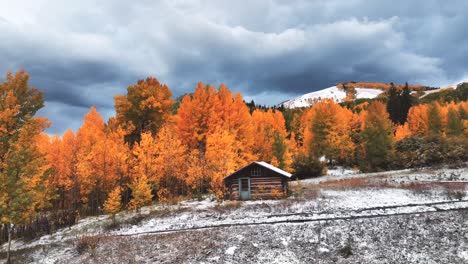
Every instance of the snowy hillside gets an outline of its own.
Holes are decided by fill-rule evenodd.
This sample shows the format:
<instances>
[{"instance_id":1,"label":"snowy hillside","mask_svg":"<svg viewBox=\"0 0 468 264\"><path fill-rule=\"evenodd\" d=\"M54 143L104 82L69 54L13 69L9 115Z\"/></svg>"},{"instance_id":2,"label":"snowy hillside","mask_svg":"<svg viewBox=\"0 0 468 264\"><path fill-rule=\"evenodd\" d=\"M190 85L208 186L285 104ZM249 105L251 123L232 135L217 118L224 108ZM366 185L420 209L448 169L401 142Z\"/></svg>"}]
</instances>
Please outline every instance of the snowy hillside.
<instances>
[{"instance_id":1,"label":"snowy hillside","mask_svg":"<svg viewBox=\"0 0 468 264\"><path fill-rule=\"evenodd\" d=\"M327 98L333 99L337 102L342 102L346 98L346 94L344 90L340 89L336 86L333 86L325 89L309 93L284 102L280 104L287 108L308 107L312 105L317 101ZM366 88L356 88L356 99L365 98L374 98L383 92L383 90Z\"/></svg>"},{"instance_id":2,"label":"snowy hillside","mask_svg":"<svg viewBox=\"0 0 468 264\"><path fill-rule=\"evenodd\" d=\"M16 263L253 263L468 263L468 247L466 236L468 229L466 222L468 203L467 195L468 181L468 170L466 166L458 169L437 169L407 170L379 173L361 174L345 170L335 171L327 176L291 183L292 197L283 200L227 201L220 204L210 200L194 201L184 201L176 205L155 205L143 208L140 215L133 212L122 212L117 215L118 226L110 226L111 219L105 215L81 219L78 224L32 241L13 240L12 246ZM0 264L6 257L0 253ZM5 249L5 245L0 245L0 251Z\"/></svg>"}]
</instances>

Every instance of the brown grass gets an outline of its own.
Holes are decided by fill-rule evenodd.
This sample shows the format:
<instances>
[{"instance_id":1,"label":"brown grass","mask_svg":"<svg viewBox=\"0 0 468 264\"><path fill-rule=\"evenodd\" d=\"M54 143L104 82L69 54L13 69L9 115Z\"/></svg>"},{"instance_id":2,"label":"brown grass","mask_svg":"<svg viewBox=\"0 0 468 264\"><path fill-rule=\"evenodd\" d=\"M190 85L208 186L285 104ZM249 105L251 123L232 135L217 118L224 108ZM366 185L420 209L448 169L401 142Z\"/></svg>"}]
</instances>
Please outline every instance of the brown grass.
<instances>
[{"instance_id":1,"label":"brown grass","mask_svg":"<svg viewBox=\"0 0 468 264\"><path fill-rule=\"evenodd\" d=\"M392 188L396 186L378 176L370 178L350 178L331 180L321 183L320 186L330 189L345 190L355 189L372 188Z\"/></svg>"}]
</instances>

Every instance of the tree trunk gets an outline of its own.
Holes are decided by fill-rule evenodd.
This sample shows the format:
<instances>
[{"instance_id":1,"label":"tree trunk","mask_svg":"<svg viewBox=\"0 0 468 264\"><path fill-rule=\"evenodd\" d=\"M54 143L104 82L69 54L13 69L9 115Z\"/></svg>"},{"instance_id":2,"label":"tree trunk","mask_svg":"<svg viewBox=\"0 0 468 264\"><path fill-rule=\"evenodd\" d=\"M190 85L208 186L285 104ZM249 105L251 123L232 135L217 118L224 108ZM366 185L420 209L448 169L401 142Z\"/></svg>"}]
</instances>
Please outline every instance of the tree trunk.
<instances>
[{"instance_id":1,"label":"tree trunk","mask_svg":"<svg viewBox=\"0 0 468 264\"><path fill-rule=\"evenodd\" d=\"M7 262L5 263L10 264L11 262L10 250L11 248L11 241L13 225L12 224L8 224L8 239L7 256Z\"/></svg>"}]
</instances>

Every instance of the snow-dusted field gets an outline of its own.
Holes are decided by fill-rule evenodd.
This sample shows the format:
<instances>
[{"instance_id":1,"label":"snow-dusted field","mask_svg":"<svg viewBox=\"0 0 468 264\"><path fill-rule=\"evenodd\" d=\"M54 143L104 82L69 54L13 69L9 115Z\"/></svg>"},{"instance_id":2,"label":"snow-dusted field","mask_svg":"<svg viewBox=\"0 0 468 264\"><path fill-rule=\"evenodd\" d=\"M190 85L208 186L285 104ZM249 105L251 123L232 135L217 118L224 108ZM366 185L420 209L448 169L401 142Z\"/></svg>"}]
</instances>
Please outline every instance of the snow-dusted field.
<instances>
[{"instance_id":1,"label":"snow-dusted field","mask_svg":"<svg viewBox=\"0 0 468 264\"><path fill-rule=\"evenodd\" d=\"M106 216L85 218L76 225L28 243L16 241L12 244L19 262L36 263L311 263L468 263L468 201L466 185L468 168L412 171L408 170L369 174L359 174L349 171L342 173L330 171L331 175L291 184L294 195L288 199L280 200L217 203L209 200L183 202L178 205L164 206L158 205L145 208L138 217L135 213L122 213L117 216L121 227L108 230L110 219ZM76 245L85 235L90 241L84 251L79 252Z\"/></svg>"}]
</instances>

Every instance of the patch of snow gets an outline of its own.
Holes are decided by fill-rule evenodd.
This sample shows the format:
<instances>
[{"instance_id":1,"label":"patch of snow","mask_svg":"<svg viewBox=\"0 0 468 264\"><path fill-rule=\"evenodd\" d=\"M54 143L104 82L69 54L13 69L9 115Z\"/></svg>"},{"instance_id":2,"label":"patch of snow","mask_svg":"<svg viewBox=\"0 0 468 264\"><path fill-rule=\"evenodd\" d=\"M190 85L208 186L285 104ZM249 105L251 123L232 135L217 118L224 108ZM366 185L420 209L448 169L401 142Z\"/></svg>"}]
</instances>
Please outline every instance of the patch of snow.
<instances>
[{"instance_id":1,"label":"patch of snow","mask_svg":"<svg viewBox=\"0 0 468 264\"><path fill-rule=\"evenodd\" d=\"M336 102L342 102L346 97L345 91L335 86L334 86L306 94L287 101L280 104L286 108L308 107L312 105L316 102L327 98L332 99ZM358 99L367 98L371 99L375 98L384 91L379 89L361 88L355 88L356 92L356 98Z\"/></svg>"},{"instance_id":2,"label":"patch of snow","mask_svg":"<svg viewBox=\"0 0 468 264\"><path fill-rule=\"evenodd\" d=\"M320 247L319 249L318 247L318 251L322 253L326 253L330 252L330 250L326 248L322 247Z\"/></svg>"},{"instance_id":3,"label":"patch of snow","mask_svg":"<svg viewBox=\"0 0 468 264\"><path fill-rule=\"evenodd\" d=\"M292 175L292 174L285 171L274 166L263 161L259 161L261 162L254 162L264 167L274 171L278 173L287 177L291 177Z\"/></svg>"},{"instance_id":4,"label":"patch of snow","mask_svg":"<svg viewBox=\"0 0 468 264\"><path fill-rule=\"evenodd\" d=\"M468 261L468 251L462 251L458 253L458 256L464 260Z\"/></svg>"},{"instance_id":5,"label":"patch of snow","mask_svg":"<svg viewBox=\"0 0 468 264\"><path fill-rule=\"evenodd\" d=\"M337 167L336 169L328 169L327 171L327 175L330 176L340 176L347 175L356 174L359 172L357 171L341 167Z\"/></svg>"},{"instance_id":6,"label":"patch of snow","mask_svg":"<svg viewBox=\"0 0 468 264\"><path fill-rule=\"evenodd\" d=\"M229 247L225 252L225 254L232 255L234 255L235 251L237 248L236 246L231 246L233 247Z\"/></svg>"}]
</instances>

